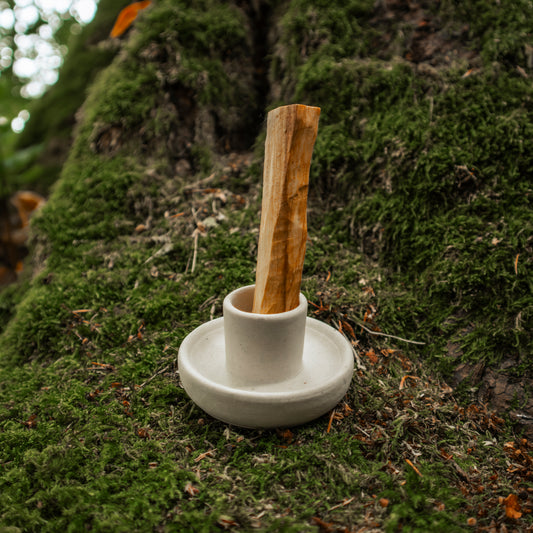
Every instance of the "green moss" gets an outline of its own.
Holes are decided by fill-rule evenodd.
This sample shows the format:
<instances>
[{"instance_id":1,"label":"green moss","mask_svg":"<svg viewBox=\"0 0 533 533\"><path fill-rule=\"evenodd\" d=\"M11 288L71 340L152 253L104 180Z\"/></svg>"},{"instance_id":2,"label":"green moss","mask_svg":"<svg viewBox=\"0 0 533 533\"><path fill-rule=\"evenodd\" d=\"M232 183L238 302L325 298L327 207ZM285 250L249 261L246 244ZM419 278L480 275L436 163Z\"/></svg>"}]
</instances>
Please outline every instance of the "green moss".
<instances>
[{"instance_id":1,"label":"green moss","mask_svg":"<svg viewBox=\"0 0 533 533\"><path fill-rule=\"evenodd\" d=\"M222 299L234 288L253 283L259 221L261 164L244 165L242 154L227 155L224 142L251 118L234 118L241 97L243 116L258 105L256 90L246 81L251 27L245 11L225 2L173 2L162 0L141 13L119 57L98 77L83 108L74 146L48 203L33 224L36 271L24 296L11 289L1 295L0 316L9 320L0 335L0 432L4 471L0 481L0 527L52 532L58 529L208 531L224 528L269 531L317 531L322 520L332 530L376 528L393 531L463 531L470 516L485 528L504 516L497 499L532 483L507 469L509 441L522 442L487 408L458 406L421 358L452 367L442 355L450 338L462 346L464 359L493 363L507 354L527 354L531 345L530 211L531 191L526 176L532 160L524 141L531 137L529 84L510 69L488 68L467 77L457 64L425 72L386 51L373 49L373 2L294 2L275 6L281 19L271 72L285 101L303 101L323 108L312 168L308 242L302 289L310 301L309 314L351 334L356 367L351 388L335 411L290 432L237 429L212 419L192 403L180 384L176 359L181 342L196 326L222 314ZM462 7L443 2L434 10L461 23ZM195 133L208 129L206 117L214 118L216 143ZM428 342L423 349L387 334ZM251 148L259 125L244 130ZM176 164L185 158L193 170L178 173ZM473 45L483 33L472 21ZM264 143L264 131L256 139L258 159ZM519 524L529 528L532 518L524 513ZM174 141L177 130L191 145ZM189 183L209 177L206 187ZM406 22L390 22L391 33ZM242 79L234 64L244 64Z\"/></svg>"},{"instance_id":2,"label":"green moss","mask_svg":"<svg viewBox=\"0 0 533 533\"><path fill-rule=\"evenodd\" d=\"M390 514L385 525L385 531L397 531L400 526L402 530L414 532L438 532L443 530L456 532L465 531L466 517L457 513L461 501L460 497L454 497L453 492L445 485L440 485L434 482L443 474L443 465L425 465L420 467L422 477L411 471L406 477L406 482L399 494L396 490L383 492L384 497L390 496ZM438 510L438 504L444 500L447 506L442 510Z\"/></svg>"},{"instance_id":3,"label":"green moss","mask_svg":"<svg viewBox=\"0 0 533 533\"><path fill-rule=\"evenodd\" d=\"M373 13L373 2L366 0L352 0L344 3L332 2L310 2L306 0L298 0L290 4L283 14L283 19L281 24L282 32L280 45L285 53L282 63L275 63L275 65L284 66L289 76L291 71L305 62L309 58L325 54L337 59L348 57L367 55L369 51L369 40L377 35L376 31L369 28L367 24ZM276 78L282 77L286 73L274 72Z\"/></svg>"},{"instance_id":4,"label":"green moss","mask_svg":"<svg viewBox=\"0 0 533 533\"><path fill-rule=\"evenodd\" d=\"M202 0L198 2L179 1L175 2L164 1L155 9L148 10L142 22L142 32L135 36L130 45L133 55L147 46L159 42L173 42L177 48L186 48L188 54L195 57L208 56L219 58L235 53L248 38L242 12L230 4L224 4L215 0Z\"/></svg>"},{"instance_id":5,"label":"green moss","mask_svg":"<svg viewBox=\"0 0 533 533\"><path fill-rule=\"evenodd\" d=\"M486 4L480 0L469 0L465 2L442 2L441 12L445 19L450 21L457 30L462 25L464 31L466 22L467 36L470 47L480 52L486 64L493 62L498 62L500 66L511 71L515 70L517 66L527 69L527 50L523 43L530 37L531 31L530 19L533 14L533 7L530 2L523 0L518 1L509 6L495 5L488 9Z\"/></svg>"},{"instance_id":6,"label":"green moss","mask_svg":"<svg viewBox=\"0 0 533 533\"><path fill-rule=\"evenodd\" d=\"M250 128L256 129L255 118L262 110L258 109L259 101L253 78L254 66L250 55L251 41L247 20L243 11L231 5L212 0L206 0L201 2L161 2L157 9L148 10L145 18L138 23L140 31L132 40L128 48L130 56L152 59L153 50L159 49L157 60L161 63L162 87L172 94L177 93L178 104L188 103L188 109L177 108L179 113L189 113L190 117L177 117L188 123L195 114L197 106L208 110L214 116L218 133L228 129L234 131L234 135L245 135ZM184 101L178 101L185 90ZM254 138L249 138L247 142L251 144Z\"/></svg>"},{"instance_id":7,"label":"green moss","mask_svg":"<svg viewBox=\"0 0 533 533\"><path fill-rule=\"evenodd\" d=\"M379 259L388 270L387 285L399 287L390 291L394 301L383 309L383 318L404 335L439 336L430 356L439 358L448 337L460 336L465 360L483 360L495 364L510 353L522 358L532 347L527 325L531 319L530 282L527 275L514 272L513 261L518 256L529 264L531 257L530 232L531 188L526 178L532 159L523 142L532 135L530 115L531 85L513 69L497 70L492 63L508 52L525 69L523 52L527 36L525 16L519 6L509 11L499 10L497 31L513 37L513 44L501 43L488 25L494 23L494 14L480 16L470 27L471 45L480 47L486 66L479 72L463 78L464 69L452 67L421 72L399 58L386 61L356 57L368 53L363 49L338 57L335 46L336 39L325 31L312 53L292 71L284 72L283 86L294 87L294 100L322 107L321 124L314 154L312 185L320 190L323 198L347 198L343 209L328 212L323 219L323 236L330 235L359 251ZM294 18L287 14L281 40L290 39L290 49L280 51L281 63L312 40L316 30L301 23L297 33ZM446 3L439 9L445 25L454 17L461 21L469 8ZM477 328L465 337L460 333L474 316ZM299 14L311 12L311 5L303 2ZM324 15L328 26L325 8L317 8L317 21ZM341 9L330 2L328 10ZM468 7L481 10L480 2ZM449 320L460 315L465 320Z\"/></svg>"},{"instance_id":8,"label":"green moss","mask_svg":"<svg viewBox=\"0 0 533 533\"><path fill-rule=\"evenodd\" d=\"M22 285L16 283L1 289L0 310L0 333L1 333L10 320L17 305L20 301L27 287L27 282Z\"/></svg>"}]
</instances>

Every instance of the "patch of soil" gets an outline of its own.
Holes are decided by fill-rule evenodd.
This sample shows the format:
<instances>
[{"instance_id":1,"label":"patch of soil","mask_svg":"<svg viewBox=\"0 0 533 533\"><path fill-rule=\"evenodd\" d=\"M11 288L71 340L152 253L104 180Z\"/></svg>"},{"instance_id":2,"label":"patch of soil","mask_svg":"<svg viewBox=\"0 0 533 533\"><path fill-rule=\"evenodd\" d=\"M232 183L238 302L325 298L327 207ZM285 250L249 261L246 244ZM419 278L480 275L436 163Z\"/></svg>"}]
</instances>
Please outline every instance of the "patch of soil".
<instances>
[{"instance_id":1,"label":"patch of soil","mask_svg":"<svg viewBox=\"0 0 533 533\"><path fill-rule=\"evenodd\" d=\"M461 363L456 367L449 384L455 389L466 383L472 386L476 389L477 400L482 404L486 404L498 413L506 413L518 429L522 431L528 439L533 439L533 398L530 394L533 390L533 379L525 377L518 378L509 374L509 370L518 364L515 360L507 359L496 368L488 368L481 362L473 364Z\"/></svg>"}]
</instances>

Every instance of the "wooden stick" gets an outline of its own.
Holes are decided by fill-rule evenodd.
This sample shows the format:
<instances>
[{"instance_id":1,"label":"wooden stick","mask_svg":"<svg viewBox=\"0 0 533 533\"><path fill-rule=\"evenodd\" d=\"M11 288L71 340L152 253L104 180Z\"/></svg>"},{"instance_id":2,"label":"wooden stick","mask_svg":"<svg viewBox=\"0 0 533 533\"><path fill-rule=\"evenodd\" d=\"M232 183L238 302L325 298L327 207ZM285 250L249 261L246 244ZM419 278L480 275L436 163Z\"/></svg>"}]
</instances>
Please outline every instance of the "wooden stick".
<instances>
[{"instance_id":1,"label":"wooden stick","mask_svg":"<svg viewBox=\"0 0 533 533\"><path fill-rule=\"evenodd\" d=\"M311 159L318 128L320 108L296 104L277 108L269 112L267 119L267 131L263 180L263 195L253 312L265 314L278 313L288 311L298 306L307 234L307 197Z\"/></svg>"}]
</instances>

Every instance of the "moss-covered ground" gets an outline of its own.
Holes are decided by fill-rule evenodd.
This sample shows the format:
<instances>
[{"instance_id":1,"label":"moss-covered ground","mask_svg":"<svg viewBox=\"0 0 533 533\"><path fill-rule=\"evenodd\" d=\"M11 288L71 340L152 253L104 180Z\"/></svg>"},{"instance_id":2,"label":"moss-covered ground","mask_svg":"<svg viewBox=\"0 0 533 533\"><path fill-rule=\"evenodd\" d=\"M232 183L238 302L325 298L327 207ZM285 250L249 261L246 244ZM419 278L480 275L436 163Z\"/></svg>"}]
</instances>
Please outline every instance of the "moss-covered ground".
<instances>
[{"instance_id":1,"label":"moss-covered ground","mask_svg":"<svg viewBox=\"0 0 533 533\"><path fill-rule=\"evenodd\" d=\"M0 527L7 531L457 531L529 531L533 526L532 445L528 431L532 342L532 93L531 2L453 2L343 1L241 2L161 0L142 12L111 65L99 73L80 112L73 147L45 207L33 218L31 254L18 283L0 292ZM309 206L309 237L302 288L310 302L309 313L342 331L354 346L355 370L350 391L334 411L303 427L271 431L249 430L224 425L201 412L181 389L176 359L181 341L197 326L221 314L225 294L253 281L259 222L264 116L268 109L291 101L321 106L322 114L312 167ZM512 402L494 411L497 387L513 392ZM452 388L458 367L477 370ZM492 376L492 390L482 379Z\"/></svg>"}]
</instances>

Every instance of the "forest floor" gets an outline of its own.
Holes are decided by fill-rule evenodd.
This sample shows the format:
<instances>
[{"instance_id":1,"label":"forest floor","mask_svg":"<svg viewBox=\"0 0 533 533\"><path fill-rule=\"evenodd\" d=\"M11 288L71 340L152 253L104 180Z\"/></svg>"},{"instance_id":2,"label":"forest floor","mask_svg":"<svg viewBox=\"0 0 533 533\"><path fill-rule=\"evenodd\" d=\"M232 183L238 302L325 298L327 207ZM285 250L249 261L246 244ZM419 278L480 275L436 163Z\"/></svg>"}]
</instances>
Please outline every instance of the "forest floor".
<instances>
[{"instance_id":1,"label":"forest floor","mask_svg":"<svg viewBox=\"0 0 533 533\"><path fill-rule=\"evenodd\" d=\"M526 178L532 156L524 147L531 131L531 47L526 47L528 2L505 11L468 1L468 8L449 2L350 2L314 7L312 2L277 3L278 11L263 11L272 27L252 46L244 29L257 30L257 15L237 3L206 1L195 7L163 0L146 11L111 67L100 74L80 112L73 147L45 207L34 217L26 262L17 282L0 291L0 446L1 450L0 525L10 531L104 530L205 531L533 531L533 449L530 352L532 239L527 216L532 190ZM308 241L302 289L309 301L309 315L330 324L347 338L354 350L355 373L348 394L333 411L302 427L259 430L237 428L212 419L192 403L180 385L177 352L188 332L221 314L224 295L254 281L261 189L264 108L293 100L323 107L311 174ZM269 84L268 94L258 89L256 76ZM265 49L271 63L264 69Z\"/></svg>"}]
</instances>

